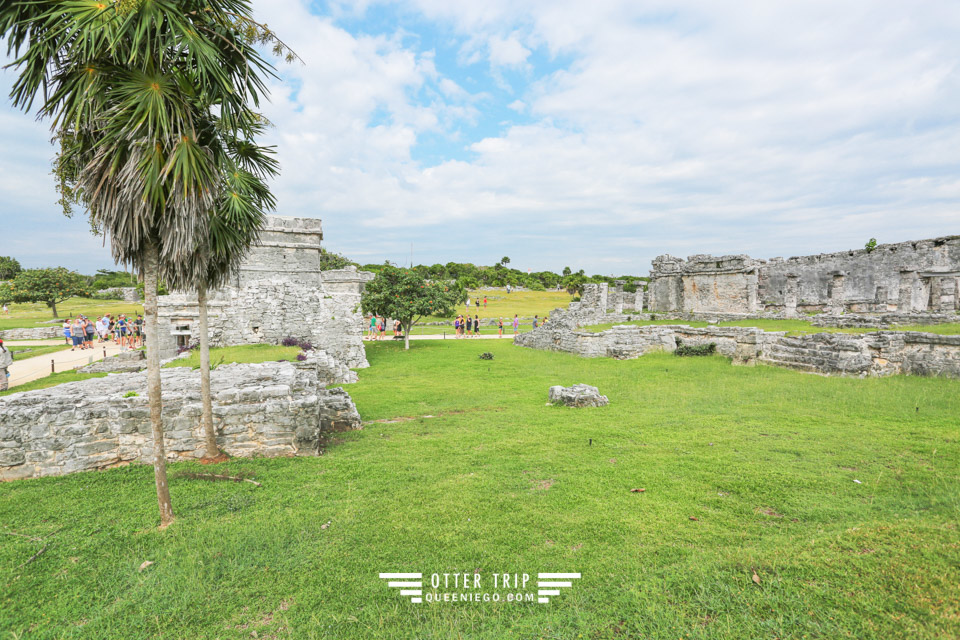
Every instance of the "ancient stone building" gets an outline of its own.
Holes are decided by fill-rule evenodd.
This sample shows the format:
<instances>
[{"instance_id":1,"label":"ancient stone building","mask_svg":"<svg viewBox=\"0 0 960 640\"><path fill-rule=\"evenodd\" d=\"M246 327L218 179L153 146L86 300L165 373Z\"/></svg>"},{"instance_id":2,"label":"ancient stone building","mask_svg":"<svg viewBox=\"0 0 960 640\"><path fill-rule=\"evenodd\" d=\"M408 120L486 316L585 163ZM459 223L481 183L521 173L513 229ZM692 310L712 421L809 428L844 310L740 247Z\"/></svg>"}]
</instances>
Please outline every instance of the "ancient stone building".
<instances>
[{"instance_id":1,"label":"ancient stone building","mask_svg":"<svg viewBox=\"0 0 960 640\"><path fill-rule=\"evenodd\" d=\"M260 343L277 343L289 336L308 340L350 367L367 367L361 332L360 297L365 283L374 278L373 274L350 268L338 270L321 270L321 254L322 228L320 219L269 216L258 245L252 249L229 285L210 294L208 304L211 344L217 346ZM195 293L180 293L160 297L159 309L161 357L174 356L178 348L198 339L198 312Z\"/></svg>"},{"instance_id":2,"label":"ancient stone building","mask_svg":"<svg viewBox=\"0 0 960 640\"><path fill-rule=\"evenodd\" d=\"M755 313L767 311L783 312L789 315L806 312L868 312L881 313L948 312L960 310L960 235L926 240L879 245L871 251L859 250L782 259L756 260L744 255L723 256L695 255L685 260L668 255L659 256L653 262L648 297L650 311L695 313L708 312Z\"/></svg>"}]
</instances>

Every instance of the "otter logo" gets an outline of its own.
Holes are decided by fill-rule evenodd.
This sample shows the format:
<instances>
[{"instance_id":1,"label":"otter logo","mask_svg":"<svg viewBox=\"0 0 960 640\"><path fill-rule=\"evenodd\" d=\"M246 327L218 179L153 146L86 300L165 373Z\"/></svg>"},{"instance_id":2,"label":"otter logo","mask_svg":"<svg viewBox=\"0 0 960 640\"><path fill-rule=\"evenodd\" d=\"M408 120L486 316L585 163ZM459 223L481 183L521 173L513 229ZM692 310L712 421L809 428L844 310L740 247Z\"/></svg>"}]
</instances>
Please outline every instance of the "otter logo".
<instances>
[{"instance_id":1,"label":"otter logo","mask_svg":"<svg viewBox=\"0 0 960 640\"><path fill-rule=\"evenodd\" d=\"M400 588L400 596L410 596L412 603L422 603L422 573L380 573L379 578L388 580L388 587L395 588Z\"/></svg>"},{"instance_id":2,"label":"otter logo","mask_svg":"<svg viewBox=\"0 0 960 640\"><path fill-rule=\"evenodd\" d=\"M411 603L458 602L533 603L548 604L551 597L559 596L562 589L571 588L574 580L581 579L581 573L537 573L535 582L532 575L527 573L492 573L486 577L477 570L471 573L432 573L426 581L423 573L379 573L379 579L388 581L387 587L398 589L401 596L409 597ZM424 589L424 582L428 583Z\"/></svg>"}]
</instances>

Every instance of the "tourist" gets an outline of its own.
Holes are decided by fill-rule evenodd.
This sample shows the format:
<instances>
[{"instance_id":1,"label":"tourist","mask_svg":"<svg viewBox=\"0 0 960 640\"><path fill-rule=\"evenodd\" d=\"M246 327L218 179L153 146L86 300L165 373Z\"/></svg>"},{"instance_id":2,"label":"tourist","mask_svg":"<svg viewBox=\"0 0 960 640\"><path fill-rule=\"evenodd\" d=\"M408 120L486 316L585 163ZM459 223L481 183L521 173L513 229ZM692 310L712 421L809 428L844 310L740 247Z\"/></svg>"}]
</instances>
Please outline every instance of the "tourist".
<instances>
[{"instance_id":1,"label":"tourist","mask_svg":"<svg viewBox=\"0 0 960 640\"><path fill-rule=\"evenodd\" d=\"M12 353L3 344L3 340L0 338L0 391L4 391L8 389L8 383L10 375L8 369L13 363Z\"/></svg>"},{"instance_id":2,"label":"tourist","mask_svg":"<svg viewBox=\"0 0 960 640\"><path fill-rule=\"evenodd\" d=\"M481 335L480 334L480 326L479 319L478 315L475 315L474 320L474 334L477 336Z\"/></svg>"},{"instance_id":3,"label":"tourist","mask_svg":"<svg viewBox=\"0 0 960 640\"><path fill-rule=\"evenodd\" d=\"M376 314L371 314L369 326L368 331L368 339L373 340L377 337L375 332L377 323Z\"/></svg>"},{"instance_id":4,"label":"tourist","mask_svg":"<svg viewBox=\"0 0 960 640\"><path fill-rule=\"evenodd\" d=\"M471 301L469 295L466 300L466 307L469 311Z\"/></svg>"},{"instance_id":5,"label":"tourist","mask_svg":"<svg viewBox=\"0 0 960 640\"><path fill-rule=\"evenodd\" d=\"M488 307L487 306L488 301L487 296L484 296L483 303L484 308Z\"/></svg>"},{"instance_id":6,"label":"tourist","mask_svg":"<svg viewBox=\"0 0 960 640\"><path fill-rule=\"evenodd\" d=\"M535 329L539 328L538 327L538 322L539 320L538 315L535 315L533 322L532 328Z\"/></svg>"},{"instance_id":7,"label":"tourist","mask_svg":"<svg viewBox=\"0 0 960 640\"><path fill-rule=\"evenodd\" d=\"M454 324L455 332L455 336L458 340L460 336L460 323L461 317L459 314L455 319Z\"/></svg>"},{"instance_id":8,"label":"tourist","mask_svg":"<svg viewBox=\"0 0 960 640\"><path fill-rule=\"evenodd\" d=\"M144 334L143 330L144 324L142 316L139 313L133 323L134 349L143 346Z\"/></svg>"},{"instance_id":9,"label":"tourist","mask_svg":"<svg viewBox=\"0 0 960 640\"><path fill-rule=\"evenodd\" d=\"M118 337L118 339L121 349L127 349L127 342L128 328L125 314L120 314L117 320L115 327Z\"/></svg>"},{"instance_id":10,"label":"tourist","mask_svg":"<svg viewBox=\"0 0 960 640\"><path fill-rule=\"evenodd\" d=\"M378 324L379 338L377 339L382 340L385 336L385 329L386 321L385 317L381 316L380 315Z\"/></svg>"},{"instance_id":11,"label":"tourist","mask_svg":"<svg viewBox=\"0 0 960 640\"><path fill-rule=\"evenodd\" d=\"M74 319L70 326L70 331L72 347L70 351L74 351L78 346L83 350L84 331L82 322L79 316Z\"/></svg>"},{"instance_id":12,"label":"tourist","mask_svg":"<svg viewBox=\"0 0 960 640\"><path fill-rule=\"evenodd\" d=\"M93 349L93 338L95 334L95 327L93 322L88 318L84 316L85 344L85 348L89 349Z\"/></svg>"},{"instance_id":13,"label":"tourist","mask_svg":"<svg viewBox=\"0 0 960 640\"><path fill-rule=\"evenodd\" d=\"M72 340L71 329L72 325L71 321L68 317L64 322L62 326L63 334L68 345L72 344Z\"/></svg>"},{"instance_id":14,"label":"tourist","mask_svg":"<svg viewBox=\"0 0 960 640\"><path fill-rule=\"evenodd\" d=\"M518 333L519 323L519 319L517 314L515 314L515 316L512 322L514 333L516 336Z\"/></svg>"},{"instance_id":15,"label":"tourist","mask_svg":"<svg viewBox=\"0 0 960 640\"><path fill-rule=\"evenodd\" d=\"M472 319L470 315L469 317L469 313L466 318L466 328L465 326L466 337L469 338L472 330Z\"/></svg>"},{"instance_id":16,"label":"tourist","mask_svg":"<svg viewBox=\"0 0 960 640\"><path fill-rule=\"evenodd\" d=\"M499 317L498 322L498 338L502 338L503 330L503 322L502 317Z\"/></svg>"},{"instance_id":17,"label":"tourist","mask_svg":"<svg viewBox=\"0 0 960 640\"><path fill-rule=\"evenodd\" d=\"M99 315L95 323L95 327L96 333L98 337L98 343L103 343L105 338L105 332L104 317Z\"/></svg>"},{"instance_id":18,"label":"tourist","mask_svg":"<svg viewBox=\"0 0 960 640\"><path fill-rule=\"evenodd\" d=\"M400 325L400 321L398 320L394 320L393 327L394 336L397 337L400 335L399 331Z\"/></svg>"},{"instance_id":19,"label":"tourist","mask_svg":"<svg viewBox=\"0 0 960 640\"><path fill-rule=\"evenodd\" d=\"M9 308L7 304L5 302L3 305L3 314L5 315L9 315Z\"/></svg>"}]
</instances>

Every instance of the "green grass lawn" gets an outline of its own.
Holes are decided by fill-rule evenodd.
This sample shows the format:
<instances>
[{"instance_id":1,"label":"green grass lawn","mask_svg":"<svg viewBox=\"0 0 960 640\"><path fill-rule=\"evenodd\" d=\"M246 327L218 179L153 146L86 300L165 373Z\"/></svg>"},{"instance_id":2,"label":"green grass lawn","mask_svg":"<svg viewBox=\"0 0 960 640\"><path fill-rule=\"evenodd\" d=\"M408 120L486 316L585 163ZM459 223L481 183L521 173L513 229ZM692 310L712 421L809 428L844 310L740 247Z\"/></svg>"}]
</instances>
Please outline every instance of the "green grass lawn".
<instances>
[{"instance_id":1,"label":"green grass lawn","mask_svg":"<svg viewBox=\"0 0 960 640\"><path fill-rule=\"evenodd\" d=\"M254 363L284 360L288 361L295 360L301 349L295 346L289 347L267 344L251 344L237 346L210 348L211 366L226 363ZM189 357L167 363L164 367L187 367L200 368L200 355L199 350L193 350Z\"/></svg>"},{"instance_id":2,"label":"green grass lawn","mask_svg":"<svg viewBox=\"0 0 960 640\"><path fill-rule=\"evenodd\" d=\"M142 303L134 303L117 300L104 300L75 297L57 305L57 316L62 319L75 317L78 313L94 319L104 314L118 314L122 313L135 316L139 313L143 313ZM31 303L27 304L11 304L9 315L0 316L0 330L49 326L50 322L54 317L50 309L44 303Z\"/></svg>"},{"instance_id":3,"label":"green grass lawn","mask_svg":"<svg viewBox=\"0 0 960 640\"><path fill-rule=\"evenodd\" d=\"M368 423L363 431L340 434L321 457L234 460L213 468L183 462L170 466L176 524L159 532L152 468L143 466L0 484L0 532L0 557L0 618L10 638L552 638L822 638L954 638L960 636L960 449L958 380L904 377L862 380L813 376L771 367L734 367L721 357L682 358L661 354L623 362L520 349L505 341L449 341L414 341L409 352L392 342L366 345L371 365L349 389ZM411 603L377 577L379 572L472 573L477 569L488 585L492 573L580 572L583 577L547 604ZM579 410L544 406L550 384L593 383L611 399L606 408ZM251 473L263 486L176 478L179 471L217 469ZM496 354L492 362L477 359L482 350Z\"/></svg>"},{"instance_id":4,"label":"green grass lawn","mask_svg":"<svg viewBox=\"0 0 960 640\"><path fill-rule=\"evenodd\" d=\"M507 294L505 290L481 290L468 291L472 302L469 309L470 316L477 315L481 318L494 318L503 317L505 324L512 320L515 313L522 318L538 315L542 318L557 308L566 308L573 299L566 291L524 291ZM422 322L447 321L452 322L456 314L451 317L437 317L433 316L424 318ZM486 309L482 305L479 309L472 303L478 298L482 301L485 294L489 300ZM466 314L468 309L462 304L457 307L456 313Z\"/></svg>"},{"instance_id":5,"label":"green grass lawn","mask_svg":"<svg viewBox=\"0 0 960 640\"><path fill-rule=\"evenodd\" d=\"M106 373L82 373L75 370L70 370L51 374L35 380L23 383L5 391L0 391L0 397L21 392L47 388L61 384L71 382L93 378L106 376ZM0 531L2 531L2 525L0 525Z\"/></svg>"},{"instance_id":6,"label":"green grass lawn","mask_svg":"<svg viewBox=\"0 0 960 640\"><path fill-rule=\"evenodd\" d=\"M762 318L720 322L712 326L727 327L753 327L769 331L784 331L793 336L816 333L837 333L860 334L879 331L877 328L843 328L817 327L807 320L799 319L766 319ZM651 320L598 324L585 327L581 330L598 333L619 325L647 326L656 325L685 325L702 328L710 325L704 321L696 321L656 319ZM960 335L960 323L950 323L935 325L898 325L890 329L901 331L917 331L947 335Z\"/></svg>"}]
</instances>

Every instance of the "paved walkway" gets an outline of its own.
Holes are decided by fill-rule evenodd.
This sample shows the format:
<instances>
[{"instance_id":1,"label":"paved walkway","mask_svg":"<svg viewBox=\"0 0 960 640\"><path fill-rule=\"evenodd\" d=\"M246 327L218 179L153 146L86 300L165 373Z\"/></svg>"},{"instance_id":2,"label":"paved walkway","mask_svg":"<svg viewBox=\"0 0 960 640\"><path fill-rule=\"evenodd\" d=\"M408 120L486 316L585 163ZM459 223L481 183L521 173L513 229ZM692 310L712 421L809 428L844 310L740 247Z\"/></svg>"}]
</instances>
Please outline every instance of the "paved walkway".
<instances>
[{"instance_id":1,"label":"paved walkway","mask_svg":"<svg viewBox=\"0 0 960 640\"><path fill-rule=\"evenodd\" d=\"M73 351L69 349L44 355L16 360L9 369L10 376L9 383L10 388L44 377L51 373L51 361L52 359L54 372L62 372L84 366L89 363L103 359L105 354L109 356L115 355L121 352L120 347L112 342L101 344L95 344L95 348L91 350L78 350ZM4 345L8 347L57 344L57 341L5 341Z\"/></svg>"},{"instance_id":2,"label":"paved walkway","mask_svg":"<svg viewBox=\"0 0 960 640\"><path fill-rule=\"evenodd\" d=\"M468 338L457 338L453 332L444 335L442 334L414 335L409 336L411 341L418 340L457 340L474 340L478 339L493 340L512 340L515 335L506 333L501 337L494 335L487 335L471 336ZM384 337L382 341L387 342L395 340L393 334ZM400 337L395 339L402 342L404 338ZM369 342L365 337L363 342Z\"/></svg>"}]
</instances>

